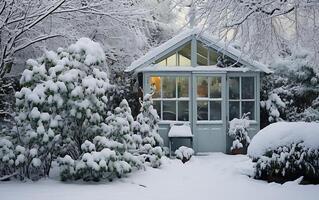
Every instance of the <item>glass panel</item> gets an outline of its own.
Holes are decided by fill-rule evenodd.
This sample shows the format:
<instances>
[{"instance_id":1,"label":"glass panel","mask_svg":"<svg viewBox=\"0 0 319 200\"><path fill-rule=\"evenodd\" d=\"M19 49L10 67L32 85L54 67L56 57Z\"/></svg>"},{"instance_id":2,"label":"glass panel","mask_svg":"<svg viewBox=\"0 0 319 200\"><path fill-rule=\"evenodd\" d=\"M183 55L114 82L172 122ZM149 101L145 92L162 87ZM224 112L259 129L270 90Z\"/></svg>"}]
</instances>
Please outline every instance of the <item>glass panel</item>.
<instances>
[{"instance_id":1,"label":"glass panel","mask_svg":"<svg viewBox=\"0 0 319 200\"><path fill-rule=\"evenodd\" d=\"M176 78L174 77L162 77L162 85L163 89L162 87L163 98L175 98L176 96Z\"/></svg>"},{"instance_id":2,"label":"glass panel","mask_svg":"<svg viewBox=\"0 0 319 200\"><path fill-rule=\"evenodd\" d=\"M235 101L237 102L234 102L230 101L229 104L229 118L230 122L233 118L240 118L239 107L239 102Z\"/></svg>"},{"instance_id":3,"label":"glass panel","mask_svg":"<svg viewBox=\"0 0 319 200\"><path fill-rule=\"evenodd\" d=\"M242 99L254 99L254 77L242 77Z\"/></svg>"},{"instance_id":4,"label":"glass panel","mask_svg":"<svg viewBox=\"0 0 319 200\"><path fill-rule=\"evenodd\" d=\"M178 121L188 121L189 119L189 102L187 101L179 101L178 104Z\"/></svg>"},{"instance_id":5,"label":"glass panel","mask_svg":"<svg viewBox=\"0 0 319 200\"><path fill-rule=\"evenodd\" d=\"M208 120L208 102L206 101L197 101L197 119L200 120Z\"/></svg>"},{"instance_id":6,"label":"glass panel","mask_svg":"<svg viewBox=\"0 0 319 200\"><path fill-rule=\"evenodd\" d=\"M210 104L210 120L221 120L221 102L219 101L211 101Z\"/></svg>"},{"instance_id":7,"label":"glass panel","mask_svg":"<svg viewBox=\"0 0 319 200\"><path fill-rule=\"evenodd\" d=\"M200 97L208 97L208 77L197 77L197 96Z\"/></svg>"},{"instance_id":8,"label":"glass panel","mask_svg":"<svg viewBox=\"0 0 319 200\"><path fill-rule=\"evenodd\" d=\"M167 58L167 66L177 66L176 59L176 54L175 54L171 55L171 56Z\"/></svg>"},{"instance_id":9,"label":"glass panel","mask_svg":"<svg viewBox=\"0 0 319 200\"><path fill-rule=\"evenodd\" d=\"M163 101L163 120L174 120L175 122L176 118L176 101Z\"/></svg>"},{"instance_id":10,"label":"glass panel","mask_svg":"<svg viewBox=\"0 0 319 200\"><path fill-rule=\"evenodd\" d=\"M239 99L239 77L230 77L229 80L229 98L232 99Z\"/></svg>"},{"instance_id":11,"label":"glass panel","mask_svg":"<svg viewBox=\"0 0 319 200\"><path fill-rule=\"evenodd\" d=\"M154 110L155 108L157 111L157 113L161 119L161 101L154 100L153 103Z\"/></svg>"},{"instance_id":12,"label":"glass panel","mask_svg":"<svg viewBox=\"0 0 319 200\"><path fill-rule=\"evenodd\" d=\"M218 56L217 52L212 49L210 49L209 52L209 65L216 65L217 64L217 60Z\"/></svg>"},{"instance_id":13,"label":"glass panel","mask_svg":"<svg viewBox=\"0 0 319 200\"><path fill-rule=\"evenodd\" d=\"M189 78L187 77L177 77L177 83L178 95L179 99L181 97L189 97Z\"/></svg>"},{"instance_id":14,"label":"glass panel","mask_svg":"<svg viewBox=\"0 0 319 200\"><path fill-rule=\"evenodd\" d=\"M150 80L150 84L153 86L155 86L155 92L153 96L153 98L160 98L161 96L161 82L160 84L161 78L159 77L151 77Z\"/></svg>"},{"instance_id":15,"label":"glass panel","mask_svg":"<svg viewBox=\"0 0 319 200\"><path fill-rule=\"evenodd\" d=\"M197 42L197 64L200 65L207 66L208 64L208 51L207 47L204 46L203 43L199 42Z\"/></svg>"},{"instance_id":16,"label":"glass panel","mask_svg":"<svg viewBox=\"0 0 319 200\"><path fill-rule=\"evenodd\" d=\"M255 102L253 101L243 101L242 104L242 114L250 112L248 113L251 113L247 116L249 116L249 119L254 120L255 120Z\"/></svg>"},{"instance_id":17,"label":"glass panel","mask_svg":"<svg viewBox=\"0 0 319 200\"><path fill-rule=\"evenodd\" d=\"M191 60L184 56L180 54L179 55L179 61L178 65L181 66L191 66Z\"/></svg>"},{"instance_id":18,"label":"glass panel","mask_svg":"<svg viewBox=\"0 0 319 200\"><path fill-rule=\"evenodd\" d=\"M191 66L191 42L188 42L183 48L178 51L178 65L181 66Z\"/></svg>"},{"instance_id":19,"label":"glass panel","mask_svg":"<svg viewBox=\"0 0 319 200\"><path fill-rule=\"evenodd\" d=\"M166 66L166 59L164 59L158 63L156 63L160 66Z\"/></svg>"},{"instance_id":20,"label":"glass panel","mask_svg":"<svg viewBox=\"0 0 319 200\"><path fill-rule=\"evenodd\" d=\"M221 77L211 77L210 95L210 98L221 98Z\"/></svg>"}]
</instances>

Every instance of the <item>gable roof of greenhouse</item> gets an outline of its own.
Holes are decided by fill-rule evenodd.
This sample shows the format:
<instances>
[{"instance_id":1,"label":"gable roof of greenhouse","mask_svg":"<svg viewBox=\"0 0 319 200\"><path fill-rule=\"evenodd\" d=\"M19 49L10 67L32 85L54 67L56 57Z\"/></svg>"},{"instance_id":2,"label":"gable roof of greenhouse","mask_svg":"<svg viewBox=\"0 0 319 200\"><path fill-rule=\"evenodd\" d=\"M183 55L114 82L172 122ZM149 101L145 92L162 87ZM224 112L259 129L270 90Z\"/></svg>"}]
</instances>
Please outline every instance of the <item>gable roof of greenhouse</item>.
<instances>
[{"instance_id":1,"label":"gable roof of greenhouse","mask_svg":"<svg viewBox=\"0 0 319 200\"><path fill-rule=\"evenodd\" d=\"M206 33L201 30L202 29L196 28L190 29L188 28L178 34L172 38L155 48L151 50L143 56L136 60L132 62L130 66L126 68L126 72L134 71L140 68L146 67L152 64L160 58L173 51L177 48L189 41L195 36L197 40L199 40L209 47L214 49L219 52L224 54L236 60L242 64L253 69L267 73L273 73L267 66L244 55L242 52L231 45L228 45L222 41L214 38L210 36Z\"/></svg>"}]
</instances>

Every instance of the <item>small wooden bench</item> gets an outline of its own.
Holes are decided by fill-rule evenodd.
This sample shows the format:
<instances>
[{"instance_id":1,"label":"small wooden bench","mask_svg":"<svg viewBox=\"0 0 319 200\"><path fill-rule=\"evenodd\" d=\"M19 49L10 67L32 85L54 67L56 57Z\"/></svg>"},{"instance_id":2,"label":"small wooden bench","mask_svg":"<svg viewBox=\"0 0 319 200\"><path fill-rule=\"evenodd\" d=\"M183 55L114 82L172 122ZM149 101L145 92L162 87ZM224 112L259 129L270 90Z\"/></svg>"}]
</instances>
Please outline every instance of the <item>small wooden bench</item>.
<instances>
[{"instance_id":1,"label":"small wooden bench","mask_svg":"<svg viewBox=\"0 0 319 200\"><path fill-rule=\"evenodd\" d=\"M193 135L190 126L186 124L182 125L172 125L170 129L168 134L169 142L169 154L171 158L172 150L172 140L176 138L185 139L190 139L191 147L192 149L193 147Z\"/></svg>"}]
</instances>

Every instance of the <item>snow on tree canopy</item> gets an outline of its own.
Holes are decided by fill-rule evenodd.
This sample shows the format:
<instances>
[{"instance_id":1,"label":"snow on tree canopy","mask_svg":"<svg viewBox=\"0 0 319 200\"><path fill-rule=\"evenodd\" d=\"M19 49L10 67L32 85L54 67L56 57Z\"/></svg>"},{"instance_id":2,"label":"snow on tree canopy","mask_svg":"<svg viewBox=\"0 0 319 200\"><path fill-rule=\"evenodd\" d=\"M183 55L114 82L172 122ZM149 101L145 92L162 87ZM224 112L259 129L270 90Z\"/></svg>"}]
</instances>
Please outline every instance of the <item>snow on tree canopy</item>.
<instances>
[{"instance_id":1,"label":"snow on tree canopy","mask_svg":"<svg viewBox=\"0 0 319 200\"><path fill-rule=\"evenodd\" d=\"M306 147L310 149L319 149L319 123L295 122L278 122L270 125L261 130L255 135L250 144L248 148L248 155L253 158L257 158L264 155L268 150L274 150L282 146L288 146L292 144L301 143Z\"/></svg>"},{"instance_id":2,"label":"snow on tree canopy","mask_svg":"<svg viewBox=\"0 0 319 200\"><path fill-rule=\"evenodd\" d=\"M70 45L69 50L71 52L77 53L81 53L81 51L84 51L86 55L86 57L84 61L85 64L89 65L94 64L102 60L102 61L105 60L105 55L103 49L99 43L95 42L94 42L88 38L81 38L74 44Z\"/></svg>"}]
</instances>

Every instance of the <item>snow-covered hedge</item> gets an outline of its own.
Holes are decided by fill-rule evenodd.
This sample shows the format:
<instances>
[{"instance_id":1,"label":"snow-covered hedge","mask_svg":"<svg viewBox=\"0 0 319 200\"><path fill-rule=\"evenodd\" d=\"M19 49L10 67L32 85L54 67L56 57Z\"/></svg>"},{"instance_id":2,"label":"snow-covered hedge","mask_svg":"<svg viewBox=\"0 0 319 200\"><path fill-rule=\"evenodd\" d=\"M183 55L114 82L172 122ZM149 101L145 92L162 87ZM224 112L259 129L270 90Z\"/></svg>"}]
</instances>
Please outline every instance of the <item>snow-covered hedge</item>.
<instances>
[{"instance_id":1,"label":"snow-covered hedge","mask_svg":"<svg viewBox=\"0 0 319 200\"><path fill-rule=\"evenodd\" d=\"M191 159L191 158L194 154L194 150L191 148L184 146L182 146L178 148L175 152L176 158L180 159L183 163L185 163Z\"/></svg>"},{"instance_id":2,"label":"snow-covered hedge","mask_svg":"<svg viewBox=\"0 0 319 200\"><path fill-rule=\"evenodd\" d=\"M252 140L248 148L248 155L252 158L255 163L255 178L281 181L292 180L302 176L310 180L319 180L319 123L295 122L277 122L266 127L260 131L258 133Z\"/></svg>"}]
</instances>

